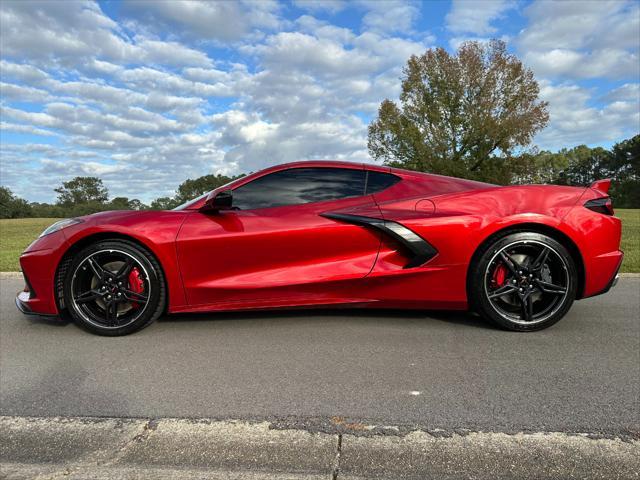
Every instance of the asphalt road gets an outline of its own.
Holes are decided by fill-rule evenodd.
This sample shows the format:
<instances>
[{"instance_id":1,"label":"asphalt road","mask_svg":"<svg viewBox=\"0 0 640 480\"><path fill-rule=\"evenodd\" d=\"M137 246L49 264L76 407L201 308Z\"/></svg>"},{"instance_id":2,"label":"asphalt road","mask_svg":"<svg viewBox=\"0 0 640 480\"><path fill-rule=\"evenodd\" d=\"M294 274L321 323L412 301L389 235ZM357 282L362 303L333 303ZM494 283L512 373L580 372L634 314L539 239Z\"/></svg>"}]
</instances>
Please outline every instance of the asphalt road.
<instances>
[{"instance_id":1,"label":"asphalt road","mask_svg":"<svg viewBox=\"0 0 640 480\"><path fill-rule=\"evenodd\" d=\"M0 277L0 415L51 416L163 417L267 420L279 425L321 430L343 422L363 422L383 430L387 426L431 431L548 432L583 432L607 436L640 436L640 278L624 278L610 294L577 302L567 317L555 326L542 332L522 334L500 331L467 314L340 311L232 314L168 317L137 334L119 338L105 338L89 335L72 324L23 316L16 311L12 298L23 283L17 278Z\"/></svg>"}]
</instances>

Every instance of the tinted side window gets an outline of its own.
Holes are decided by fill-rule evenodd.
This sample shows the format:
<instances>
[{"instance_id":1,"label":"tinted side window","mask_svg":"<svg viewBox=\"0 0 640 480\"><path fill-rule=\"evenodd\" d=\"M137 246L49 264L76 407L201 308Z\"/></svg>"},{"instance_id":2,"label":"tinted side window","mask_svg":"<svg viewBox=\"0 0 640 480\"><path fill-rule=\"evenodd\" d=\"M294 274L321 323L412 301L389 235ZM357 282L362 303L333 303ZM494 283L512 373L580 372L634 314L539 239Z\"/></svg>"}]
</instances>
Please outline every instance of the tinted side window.
<instances>
[{"instance_id":1,"label":"tinted side window","mask_svg":"<svg viewBox=\"0 0 640 480\"><path fill-rule=\"evenodd\" d=\"M377 193L386 189L400 181L400 177L398 177L392 174L374 171L368 171L368 176L366 185L366 193L369 194Z\"/></svg>"},{"instance_id":2,"label":"tinted side window","mask_svg":"<svg viewBox=\"0 0 640 480\"><path fill-rule=\"evenodd\" d=\"M309 203L364 195L365 170L360 170L333 168L296 168L277 172L259 178L234 190L233 195L233 205L243 210Z\"/></svg>"}]
</instances>

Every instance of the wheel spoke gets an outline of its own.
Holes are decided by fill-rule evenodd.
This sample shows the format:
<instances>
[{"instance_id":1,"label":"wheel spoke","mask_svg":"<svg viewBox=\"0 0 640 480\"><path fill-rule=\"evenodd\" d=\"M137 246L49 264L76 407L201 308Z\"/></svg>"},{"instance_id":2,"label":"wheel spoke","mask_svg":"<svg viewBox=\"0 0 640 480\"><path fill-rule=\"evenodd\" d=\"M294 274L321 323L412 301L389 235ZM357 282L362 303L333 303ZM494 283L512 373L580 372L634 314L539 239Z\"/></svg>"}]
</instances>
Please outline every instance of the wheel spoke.
<instances>
[{"instance_id":1,"label":"wheel spoke","mask_svg":"<svg viewBox=\"0 0 640 480\"><path fill-rule=\"evenodd\" d=\"M509 284L506 284L490 293L489 292L488 298L491 299L497 298L509 294L513 293L515 289L516 288Z\"/></svg>"},{"instance_id":2,"label":"wheel spoke","mask_svg":"<svg viewBox=\"0 0 640 480\"><path fill-rule=\"evenodd\" d=\"M129 274L134 264L133 260L131 258L127 257L122 265L119 270L115 273L115 277L120 280L124 280Z\"/></svg>"},{"instance_id":3,"label":"wheel spoke","mask_svg":"<svg viewBox=\"0 0 640 480\"><path fill-rule=\"evenodd\" d=\"M106 275L106 271L96 262L90 257L87 260L87 262L97 277L102 280Z\"/></svg>"},{"instance_id":4,"label":"wheel spoke","mask_svg":"<svg viewBox=\"0 0 640 480\"><path fill-rule=\"evenodd\" d=\"M114 301L112 301L106 304L105 313L105 322L111 325L115 325L117 322L117 303Z\"/></svg>"},{"instance_id":5,"label":"wheel spoke","mask_svg":"<svg viewBox=\"0 0 640 480\"><path fill-rule=\"evenodd\" d=\"M547 247L546 246L542 246L542 248L538 256L534 261L532 265L532 270L537 271L541 270L544 265L547 261L549 254L551 250Z\"/></svg>"},{"instance_id":6,"label":"wheel spoke","mask_svg":"<svg viewBox=\"0 0 640 480\"><path fill-rule=\"evenodd\" d=\"M565 287L540 280L536 280L537 285L540 290L545 293L553 294L558 295L563 295L568 291Z\"/></svg>"},{"instance_id":7,"label":"wheel spoke","mask_svg":"<svg viewBox=\"0 0 640 480\"><path fill-rule=\"evenodd\" d=\"M521 267L518 262L513 259L513 258L503 251L501 253L500 251L500 256L508 268L513 274L517 275L518 271Z\"/></svg>"},{"instance_id":8,"label":"wheel spoke","mask_svg":"<svg viewBox=\"0 0 640 480\"><path fill-rule=\"evenodd\" d=\"M143 294L126 289L125 288L122 292L124 296L125 299L129 301L138 303L139 302L145 302L148 300L148 296L147 296Z\"/></svg>"},{"instance_id":9,"label":"wheel spoke","mask_svg":"<svg viewBox=\"0 0 640 480\"><path fill-rule=\"evenodd\" d=\"M75 297L74 296L74 301L78 304L86 303L89 302L94 301L102 297L99 291L95 290L90 290L80 294Z\"/></svg>"},{"instance_id":10,"label":"wheel spoke","mask_svg":"<svg viewBox=\"0 0 640 480\"><path fill-rule=\"evenodd\" d=\"M530 293L520 297L522 308L523 320L527 321L531 321L533 317L533 303Z\"/></svg>"}]
</instances>

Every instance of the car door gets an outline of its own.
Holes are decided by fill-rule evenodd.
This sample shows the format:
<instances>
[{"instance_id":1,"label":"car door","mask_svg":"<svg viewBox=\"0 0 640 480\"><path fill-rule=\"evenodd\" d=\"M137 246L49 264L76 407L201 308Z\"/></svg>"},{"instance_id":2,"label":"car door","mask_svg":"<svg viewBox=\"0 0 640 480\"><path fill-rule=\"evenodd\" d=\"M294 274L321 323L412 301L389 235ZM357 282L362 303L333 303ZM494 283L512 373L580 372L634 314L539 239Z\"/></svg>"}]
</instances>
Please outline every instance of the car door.
<instances>
[{"instance_id":1,"label":"car door","mask_svg":"<svg viewBox=\"0 0 640 480\"><path fill-rule=\"evenodd\" d=\"M354 164L354 168L291 168L268 173L233 189L233 209L215 213L191 212L179 232L177 244L180 267L188 300L191 305L207 305L219 303L256 301L271 305L283 304L330 303L353 301L348 290L349 283L363 278L372 270L380 245L380 234L364 227L322 217L322 213L336 210L377 208L371 195L365 195L365 169Z\"/></svg>"}]
</instances>

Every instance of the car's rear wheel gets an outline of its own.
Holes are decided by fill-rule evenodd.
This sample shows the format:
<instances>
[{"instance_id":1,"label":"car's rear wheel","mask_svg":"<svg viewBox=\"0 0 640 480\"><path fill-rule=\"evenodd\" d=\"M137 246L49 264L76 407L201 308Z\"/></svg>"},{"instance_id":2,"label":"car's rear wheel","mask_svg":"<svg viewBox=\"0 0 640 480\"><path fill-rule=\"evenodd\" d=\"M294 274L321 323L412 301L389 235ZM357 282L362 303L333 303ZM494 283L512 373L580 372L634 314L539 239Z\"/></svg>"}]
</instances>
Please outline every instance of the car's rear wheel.
<instances>
[{"instance_id":1,"label":"car's rear wheel","mask_svg":"<svg viewBox=\"0 0 640 480\"><path fill-rule=\"evenodd\" d=\"M544 329L559 321L569 310L576 296L577 284L577 270L572 256L563 245L549 236L534 232L519 232L504 235L488 243L479 253L470 271L468 289L471 305L481 316L492 321L502 327L513 331L530 331Z\"/></svg>"},{"instance_id":2,"label":"car's rear wheel","mask_svg":"<svg viewBox=\"0 0 640 480\"><path fill-rule=\"evenodd\" d=\"M109 336L117 336L132 333L148 325L160 316L164 310L166 291L165 283L159 264L153 255L133 242L125 240L106 240L92 244L77 253L73 259L64 280L64 301L70 314L76 323L93 333Z\"/></svg>"}]
</instances>

